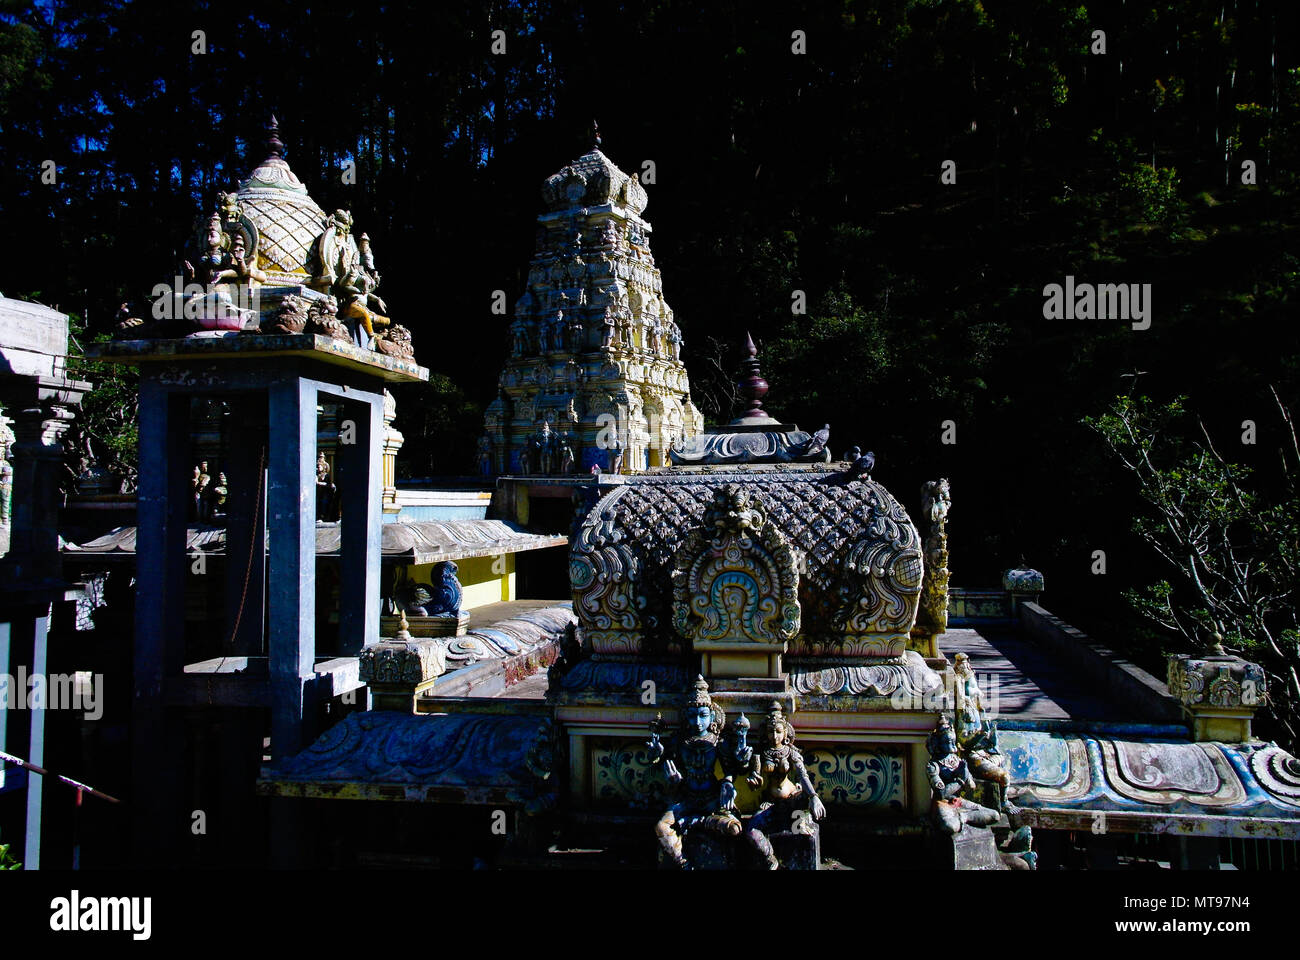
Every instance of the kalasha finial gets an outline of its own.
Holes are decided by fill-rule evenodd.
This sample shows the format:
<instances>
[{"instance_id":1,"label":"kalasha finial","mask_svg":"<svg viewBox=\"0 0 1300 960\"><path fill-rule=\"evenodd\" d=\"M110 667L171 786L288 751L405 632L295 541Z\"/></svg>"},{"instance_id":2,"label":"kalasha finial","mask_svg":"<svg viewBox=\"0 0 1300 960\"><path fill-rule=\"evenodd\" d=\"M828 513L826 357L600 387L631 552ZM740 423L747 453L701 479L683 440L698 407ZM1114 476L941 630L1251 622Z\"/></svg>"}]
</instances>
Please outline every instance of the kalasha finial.
<instances>
[{"instance_id":1,"label":"kalasha finial","mask_svg":"<svg viewBox=\"0 0 1300 960\"><path fill-rule=\"evenodd\" d=\"M592 125L592 137L593 143L592 150L598 150L601 146L602 140L597 121L593 118Z\"/></svg>"},{"instance_id":2,"label":"kalasha finial","mask_svg":"<svg viewBox=\"0 0 1300 960\"><path fill-rule=\"evenodd\" d=\"M278 136L279 131L278 122L275 116L271 113L266 128L264 142L267 152L267 159L278 158L283 158L285 146Z\"/></svg>"},{"instance_id":3,"label":"kalasha finial","mask_svg":"<svg viewBox=\"0 0 1300 960\"><path fill-rule=\"evenodd\" d=\"M770 419L769 415L762 409L762 398L768 393L769 385L760 372L757 350L751 336L747 331L744 349L746 354L740 365L740 379L737 385L744 402L749 403L750 409L741 414L741 419L755 418Z\"/></svg>"}]
</instances>

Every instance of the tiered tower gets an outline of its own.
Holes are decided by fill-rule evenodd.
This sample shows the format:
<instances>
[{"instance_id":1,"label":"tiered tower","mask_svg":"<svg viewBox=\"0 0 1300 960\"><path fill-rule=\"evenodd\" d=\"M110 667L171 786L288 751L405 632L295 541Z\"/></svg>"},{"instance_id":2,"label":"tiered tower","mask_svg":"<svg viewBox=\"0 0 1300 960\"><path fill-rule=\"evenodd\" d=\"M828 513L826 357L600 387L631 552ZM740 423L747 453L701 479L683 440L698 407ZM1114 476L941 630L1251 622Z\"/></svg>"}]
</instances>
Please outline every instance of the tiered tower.
<instances>
[{"instance_id":1,"label":"tiered tower","mask_svg":"<svg viewBox=\"0 0 1300 960\"><path fill-rule=\"evenodd\" d=\"M690 400L687 373L680 359L682 335L663 296L661 277L649 249L650 224L640 217L648 198L637 177L623 173L602 153L598 131L591 150L543 182L543 203L526 291L516 302L510 328L510 355L499 379L499 397L489 407L485 421L493 470L501 472L556 473L612 468L621 455L622 469L635 470L666 463L671 445L703 431L703 417ZM573 452L550 454L544 449L548 443Z\"/></svg>"}]
</instances>

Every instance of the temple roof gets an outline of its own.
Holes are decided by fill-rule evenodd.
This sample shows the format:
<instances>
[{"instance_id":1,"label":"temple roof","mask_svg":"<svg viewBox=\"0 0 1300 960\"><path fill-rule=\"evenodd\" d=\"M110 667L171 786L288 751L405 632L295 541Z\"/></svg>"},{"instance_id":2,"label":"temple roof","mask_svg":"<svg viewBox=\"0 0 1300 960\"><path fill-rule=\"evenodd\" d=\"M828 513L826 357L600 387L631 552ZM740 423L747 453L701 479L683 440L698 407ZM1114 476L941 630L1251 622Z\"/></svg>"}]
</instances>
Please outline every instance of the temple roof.
<instances>
[{"instance_id":1,"label":"temple roof","mask_svg":"<svg viewBox=\"0 0 1300 960\"><path fill-rule=\"evenodd\" d=\"M266 156L239 185L237 195L241 208L257 229L261 238L258 250L258 266L277 282L297 283L309 276L313 242L321 233L327 215L308 194L306 188L290 168L283 156L284 146L278 137L278 125L272 116L265 141Z\"/></svg>"},{"instance_id":2,"label":"temple roof","mask_svg":"<svg viewBox=\"0 0 1300 960\"><path fill-rule=\"evenodd\" d=\"M480 520L395 522L382 524L382 556L389 560L400 560L415 564L528 551L566 544L565 536L528 533L517 525L498 520ZM137 529L133 526L121 527L83 545L67 544L63 551L69 555L135 556ZM224 527L198 525L187 528L186 553L199 549L208 554L222 555L225 551L226 533ZM317 556L338 557L341 543L340 524L319 523L316 528Z\"/></svg>"},{"instance_id":3,"label":"temple roof","mask_svg":"<svg viewBox=\"0 0 1300 960\"><path fill-rule=\"evenodd\" d=\"M621 206L638 217L648 203L648 197L637 176L624 173L600 150L598 133L597 143L586 153L545 180L542 187L542 197L548 212L559 212L578 207L589 207L611 204Z\"/></svg>"}]
</instances>

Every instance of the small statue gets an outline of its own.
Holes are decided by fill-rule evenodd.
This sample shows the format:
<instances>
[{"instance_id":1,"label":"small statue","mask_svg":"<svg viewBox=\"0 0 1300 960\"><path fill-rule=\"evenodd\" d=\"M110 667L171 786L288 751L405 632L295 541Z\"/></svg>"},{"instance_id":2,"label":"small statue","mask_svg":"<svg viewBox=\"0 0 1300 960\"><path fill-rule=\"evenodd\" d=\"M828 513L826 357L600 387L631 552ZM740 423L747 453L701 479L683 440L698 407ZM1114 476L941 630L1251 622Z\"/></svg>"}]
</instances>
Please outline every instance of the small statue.
<instances>
[{"instance_id":1,"label":"small statue","mask_svg":"<svg viewBox=\"0 0 1300 960\"><path fill-rule=\"evenodd\" d=\"M485 476L489 476L492 471L492 442L488 434L482 434L478 440L478 463L480 475Z\"/></svg>"},{"instance_id":2,"label":"small statue","mask_svg":"<svg viewBox=\"0 0 1300 960\"><path fill-rule=\"evenodd\" d=\"M238 282L248 280L264 284L269 277L257 268L255 262L249 265L244 236L242 232L236 230L230 240L230 254L223 262L227 266L214 274L210 281L210 286L226 282Z\"/></svg>"},{"instance_id":3,"label":"small statue","mask_svg":"<svg viewBox=\"0 0 1300 960\"><path fill-rule=\"evenodd\" d=\"M673 360L680 361L680 353L683 341L678 327L675 322L669 321L667 327L667 336Z\"/></svg>"},{"instance_id":4,"label":"small statue","mask_svg":"<svg viewBox=\"0 0 1300 960\"><path fill-rule=\"evenodd\" d=\"M321 521L333 521L335 512L334 504L336 488L330 477L331 469L323 451L318 453L316 468L316 520Z\"/></svg>"},{"instance_id":5,"label":"small statue","mask_svg":"<svg viewBox=\"0 0 1300 960\"><path fill-rule=\"evenodd\" d=\"M556 438L551 430L549 420L544 420L536 437L536 448L538 456L539 471L541 475L548 476L555 472L556 460Z\"/></svg>"},{"instance_id":6,"label":"small statue","mask_svg":"<svg viewBox=\"0 0 1300 960\"><path fill-rule=\"evenodd\" d=\"M603 311L601 320L603 329L602 334L602 349L608 349L612 344L616 330L616 320L613 308L608 306Z\"/></svg>"},{"instance_id":7,"label":"small statue","mask_svg":"<svg viewBox=\"0 0 1300 960\"><path fill-rule=\"evenodd\" d=\"M449 560L437 563L433 569L431 599L425 606L426 616L448 616L455 617L459 615L463 596L462 587L458 580L458 568L455 562Z\"/></svg>"},{"instance_id":8,"label":"small statue","mask_svg":"<svg viewBox=\"0 0 1300 960\"><path fill-rule=\"evenodd\" d=\"M510 330L512 338L512 356L517 357L524 357L529 354L531 347L531 339L528 332L528 324L521 318L517 318L511 323Z\"/></svg>"},{"instance_id":9,"label":"small statue","mask_svg":"<svg viewBox=\"0 0 1300 960\"><path fill-rule=\"evenodd\" d=\"M806 768L801 752L794 744L794 728L784 716L779 703L772 702L765 725L768 745L756 759L747 780L752 787L762 789L763 802L750 820L745 835L747 842L766 860L769 870L778 869L779 863L767 834L775 830L792 829L796 832L811 833L815 828L812 824L826 816L825 807L816 793Z\"/></svg>"},{"instance_id":10,"label":"small statue","mask_svg":"<svg viewBox=\"0 0 1300 960\"><path fill-rule=\"evenodd\" d=\"M617 475L622 473L624 456L623 451L619 446L610 447L609 454L609 473Z\"/></svg>"},{"instance_id":11,"label":"small statue","mask_svg":"<svg viewBox=\"0 0 1300 960\"><path fill-rule=\"evenodd\" d=\"M749 762L753 752L745 745L728 750L721 738L726 713L710 698L707 683L697 676L691 695L681 710L681 730L666 746L661 740L662 718L659 714L650 725L650 738L647 744L647 756L652 765L663 764L673 800L656 825L655 832L661 846L673 863L684 870L692 868L683 854L683 840L690 831L697 828L723 838L739 836L743 825L735 812L734 772ZM714 770L720 763L725 776L719 781Z\"/></svg>"},{"instance_id":12,"label":"small statue","mask_svg":"<svg viewBox=\"0 0 1300 960\"><path fill-rule=\"evenodd\" d=\"M566 475L573 473L575 466L575 456L570 436L566 434L560 436L558 457L559 461L559 474Z\"/></svg>"},{"instance_id":13,"label":"small statue","mask_svg":"<svg viewBox=\"0 0 1300 960\"><path fill-rule=\"evenodd\" d=\"M210 484L205 491L205 498L206 502L205 515L208 519L224 518L228 491L227 486L227 479L224 472L219 472L215 483Z\"/></svg>"},{"instance_id":14,"label":"small statue","mask_svg":"<svg viewBox=\"0 0 1300 960\"><path fill-rule=\"evenodd\" d=\"M982 694L966 653L958 653L954 656L956 733L959 746L971 771L977 780L995 783L999 786L999 803L1005 803L1005 792L1009 782L1009 776L997 747L996 721L988 720Z\"/></svg>"},{"instance_id":15,"label":"small statue","mask_svg":"<svg viewBox=\"0 0 1300 960\"><path fill-rule=\"evenodd\" d=\"M930 756L926 769L932 788L932 818L938 828L951 836L960 832L965 824L986 826L996 823L1000 817L998 812L963 798L961 794L967 790L975 790L977 785L966 763L958 754L956 733L947 717L941 716L935 731L931 735L927 744Z\"/></svg>"},{"instance_id":16,"label":"small statue","mask_svg":"<svg viewBox=\"0 0 1300 960\"><path fill-rule=\"evenodd\" d=\"M194 505L193 510L195 520L207 520L207 489L211 482L211 478L208 472L208 461L202 461L200 465L195 467L192 479L192 493Z\"/></svg>"},{"instance_id":17,"label":"small statue","mask_svg":"<svg viewBox=\"0 0 1300 960\"><path fill-rule=\"evenodd\" d=\"M302 297L291 294L284 297L263 327L263 332L269 334L299 334L305 331L309 315L309 303Z\"/></svg>"}]
</instances>

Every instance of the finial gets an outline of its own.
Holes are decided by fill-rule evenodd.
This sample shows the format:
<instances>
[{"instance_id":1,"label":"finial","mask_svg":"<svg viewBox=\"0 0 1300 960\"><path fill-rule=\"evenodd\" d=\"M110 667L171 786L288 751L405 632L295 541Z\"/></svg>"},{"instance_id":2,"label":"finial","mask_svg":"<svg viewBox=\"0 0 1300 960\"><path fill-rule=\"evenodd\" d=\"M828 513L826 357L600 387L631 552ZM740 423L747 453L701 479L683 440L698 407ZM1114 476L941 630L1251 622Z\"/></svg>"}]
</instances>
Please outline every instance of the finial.
<instances>
[{"instance_id":1,"label":"finial","mask_svg":"<svg viewBox=\"0 0 1300 960\"><path fill-rule=\"evenodd\" d=\"M770 415L762 409L762 399L769 390L769 385L760 372L757 350L751 335L747 332L744 348L746 356L740 363L740 379L737 385L744 402L749 404L750 409L741 414L741 419L757 418L770 421Z\"/></svg>"},{"instance_id":2,"label":"finial","mask_svg":"<svg viewBox=\"0 0 1300 960\"><path fill-rule=\"evenodd\" d=\"M602 140L597 121L593 119L591 128L593 144L592 149L597 151L601 146Z\"/></svg>"},{"instance_id":3,"label":"finial","mask_svg":"<svg viewBox=\"0 0 1300 960\"><path fill-rule=\"evenodd\" d=\"M278 158L284 158L285 144L280 140L278 135L279 131L278 122L275 116L271 114L265 130L264 144L267 150L267 159Z\"/></svg>"}]
</instances>

